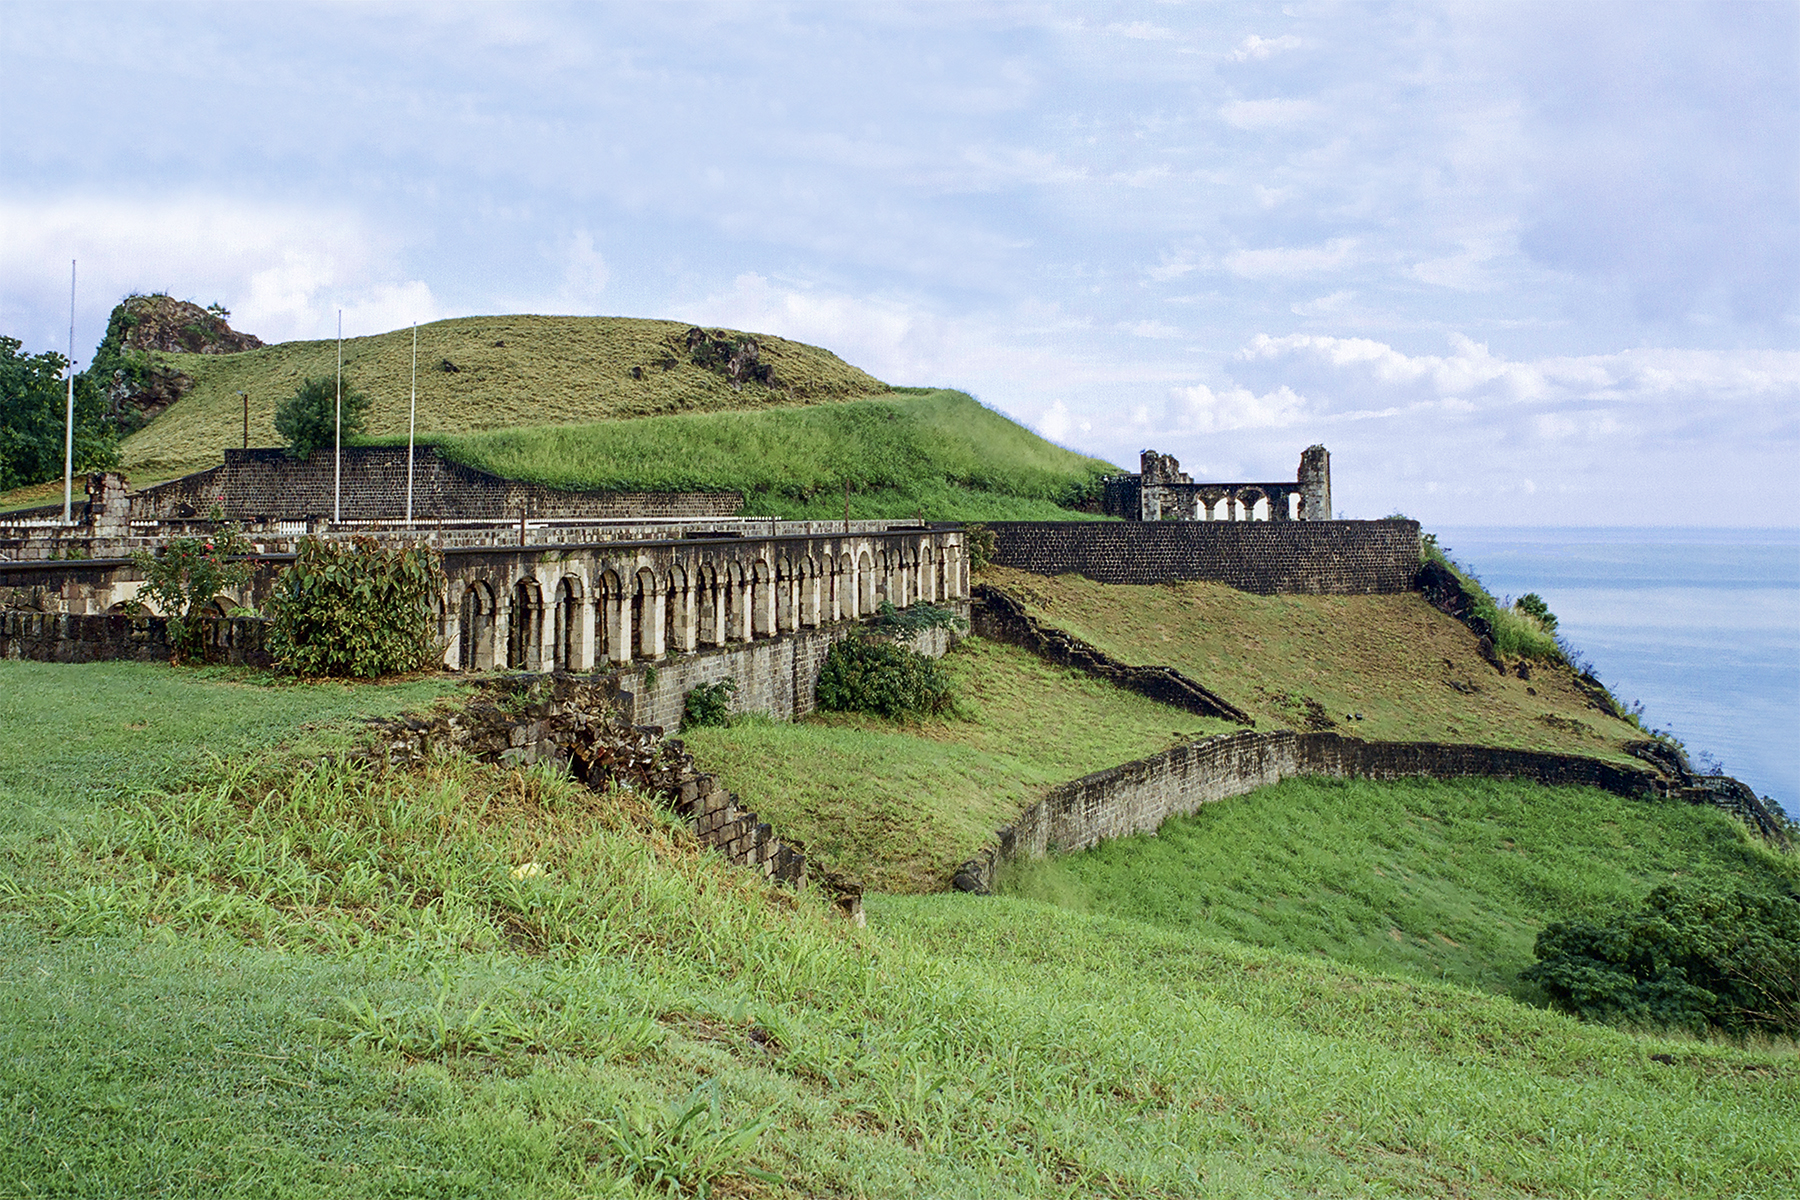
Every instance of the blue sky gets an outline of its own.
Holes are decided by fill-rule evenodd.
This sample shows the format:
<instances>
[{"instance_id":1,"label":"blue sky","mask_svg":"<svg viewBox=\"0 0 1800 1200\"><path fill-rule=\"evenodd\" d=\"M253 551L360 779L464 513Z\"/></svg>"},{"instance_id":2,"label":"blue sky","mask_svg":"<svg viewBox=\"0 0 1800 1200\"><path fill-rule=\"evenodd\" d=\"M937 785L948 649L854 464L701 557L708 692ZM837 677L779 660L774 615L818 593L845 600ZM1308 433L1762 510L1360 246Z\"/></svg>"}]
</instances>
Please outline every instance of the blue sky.
<instances>
[{"instance_id":1,"label":"blue sky","mask_svg":"<svg viewBox=\"0 0 1800 1200\"><path fill-rule=\"evenodd\" d=\"M1331 447L1337 503L1351 516L1409 515L1455 524L1793 524L1800 457L1800 6L1790 3L1693 5L741 4L311 6L0 4L0 329L37 350L66 344L68 260L82 260L75 347L84 362L121 294L152 289L232 308L234 324L270 340L328 336L340 306L350 335L460 314L539 312L657 316L766 331L825 345L891 382L959 386L1063 443L1130 465L1145 446L1175 453L1198 478L1288 478L1307 443Z\"/></svg>"}]
</instances>

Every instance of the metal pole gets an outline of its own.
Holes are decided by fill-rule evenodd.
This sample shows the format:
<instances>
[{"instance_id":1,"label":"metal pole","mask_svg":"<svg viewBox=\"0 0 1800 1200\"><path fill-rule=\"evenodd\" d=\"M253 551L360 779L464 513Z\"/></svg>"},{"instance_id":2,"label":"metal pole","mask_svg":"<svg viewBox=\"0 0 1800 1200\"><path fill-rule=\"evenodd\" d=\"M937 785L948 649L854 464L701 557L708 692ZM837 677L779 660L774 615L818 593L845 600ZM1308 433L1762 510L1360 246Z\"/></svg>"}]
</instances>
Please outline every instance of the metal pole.
<instances>
[{"instance_id":1,"label":"metal pole","mask_svg":"<svg viewBox=\"0 0 1800 1200\"><path fill-rule=\"evenodd\" d=\"M243 449L248 450L248 423L249 419L248 408L248 397L247 392L241 391L237 393L243 400Z\"/></svg>"},{"instance_id":2,"label":"metal pole","mask_svg":"<svg viewBox=\"0 0 1800 1200\"><path fill-rule=\"evenodd\" d=\"M76 260L71 259L71 295L69 341L69 355L67 367L67 399L66 406L64 502L62 520L65 525L72 524L72 469L74 402L73 390L74 370L74 323L76 284Z\"/></svg>"},{"instance_id":3,"label":"metal pole","mask_svg":"<svg viewBox=\"0 0 1800 1200\"><path fill-rule=\"evenodd\" d=\"M415 320L413 327L412 380L411 403L409 414L409 427L406 520L409 527L413 522L414 468L414 435L416 423L416 375L417 353L417 325Z\"/></svg>"},{"instance_id":4,"label":"metal pole","mask_svg":"<svg viewBox=\"0 0 1800 1200\"><path fill-rule=\"evenodd\" d=\"M341 524L341 433L342 383L342 312L340 307L338 319L337 370L336 399L336 429L334 445L334 524Z\"/></svg>"}]
</instances>

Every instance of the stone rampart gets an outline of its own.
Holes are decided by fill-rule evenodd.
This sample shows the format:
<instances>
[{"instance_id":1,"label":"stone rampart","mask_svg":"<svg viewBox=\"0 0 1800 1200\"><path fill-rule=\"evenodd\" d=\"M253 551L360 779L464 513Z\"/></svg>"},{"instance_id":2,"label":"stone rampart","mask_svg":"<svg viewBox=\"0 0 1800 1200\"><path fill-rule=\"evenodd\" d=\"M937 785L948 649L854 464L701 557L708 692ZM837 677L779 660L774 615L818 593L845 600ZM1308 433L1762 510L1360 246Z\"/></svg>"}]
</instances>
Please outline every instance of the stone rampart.
<instances>
[{"instance_id":1,"label":"stone rampart","mask_svg":"<svg viewBox=\"0 0 1800 1200\"><path fill-rule=\"evenodd\" d=\"M1191 522L995 522L990 525L997 539L994 563L1045 575L1080 574L1101 583L1145 585L1173 581L1212 581L1257 594L1344 594L1399 593L1412 590L1420 561L1420 527L1410 519L1369 521Z\"/></svg>"},{"instance_id":2,"label":"stone rampart","mask_svg":"<svg viewBox=\"0 0 1800 1200\"><path fill-rule=\"evenodd\" d=\"M19 609L0 609L0 659L71 663L121 660L153 662L169 660L173 654L164 617L105 614L82 615ZM202 617L204 655L207 662L267 667L273 662L265 647L266 620L261 618Z\"/></svg>"},{"instance_id":3,"label":"stone rampart","mask_svg":"<svg viewBox=\"0 0 1800 1200\"><path fill-rule=\"evenodd\" d=\"M1244 794L1294 776L1326 776L1376 779L1493 777L1520 779L1551 786L1586 785L1627 796L1672 795L1667 779L1652 770L1572 755L1456 744L1367 742L1328 732L1280 732L1227 734L1177 746L1160 754L1095 773L1057 787L996 835L995 845L958 869L955 884L960 890L985 891L992 887L996 872L1004 863L1085 849L1114 838L1155 831L1170 817L1191 814L1207 803Z\"/></svg>"},{"instance_id":4,"label":"stone rampart","mask_svg":"<svg viewBox=\"0 0 1800 1200\"><path fill-rule=\"evenodd\" d=\"M536 518L620 520L634 518L703 519L733 516L742 508L743 496L736 492L630 492L568 491L507 479L445 459L434 447L415 447L412 460L415 519L423 522L516 519L523 514ZM129 498L131 520L203 518L216 503L231 520L332 516L335 458L325 450L299 461L279 449L227 449L223 465L133 493ZM339 496L344 521L405 519L408 465L405 447L356 446L344 448Z\"/></svg>"}]
</instances>

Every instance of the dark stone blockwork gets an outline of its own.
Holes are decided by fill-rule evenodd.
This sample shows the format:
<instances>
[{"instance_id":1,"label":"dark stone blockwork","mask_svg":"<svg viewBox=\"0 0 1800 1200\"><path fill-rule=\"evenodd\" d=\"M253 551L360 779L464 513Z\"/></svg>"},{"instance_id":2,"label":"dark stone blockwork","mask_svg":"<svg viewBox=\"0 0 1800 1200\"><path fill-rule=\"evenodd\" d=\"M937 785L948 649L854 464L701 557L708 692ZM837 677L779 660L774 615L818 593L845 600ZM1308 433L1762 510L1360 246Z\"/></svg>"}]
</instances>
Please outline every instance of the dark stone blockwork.
<instances>
[{"instance_id":1,"label":"dark stone blockwork","mask_svg":"<svg viewBox=\"0 0 1800 1200\"><path fill-rule=\"evenodd\" d=\"M1147 585L1171 581L1211 581L1258 594L1347 594L1402 593L1413 589L1420 562L1420 526L1413 520L1374 521L1068 522L993 522L997 541L994 563L1045 575L1080 574L1101 583Z\"/></svg>"}]
</instances>

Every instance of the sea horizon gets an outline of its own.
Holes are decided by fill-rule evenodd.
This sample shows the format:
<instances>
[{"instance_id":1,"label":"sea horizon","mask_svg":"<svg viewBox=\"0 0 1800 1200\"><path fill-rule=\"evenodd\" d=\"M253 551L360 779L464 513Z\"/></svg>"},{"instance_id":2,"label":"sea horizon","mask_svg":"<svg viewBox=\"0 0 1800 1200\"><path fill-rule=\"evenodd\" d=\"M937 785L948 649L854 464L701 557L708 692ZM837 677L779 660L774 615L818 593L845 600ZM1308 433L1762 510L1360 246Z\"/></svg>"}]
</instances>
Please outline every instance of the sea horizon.
<instances>
[{"instance_id":1,"label":"sea horizon","mask_svg":"<svg viewBox=\"0 0 1800 1200\"><path fill-rule=\"evenodd\" d=\"M1425 528L1457 563L1472 572L1503 602L1533 591L1542 596L1559 621L1558 632L1624 705L1641 705L1644 725L1680 739L1697 767L1715 765L1781 804L1791 817L1800 811L1800 527L1446 525Z\"/></svg>"}]
</instances>

